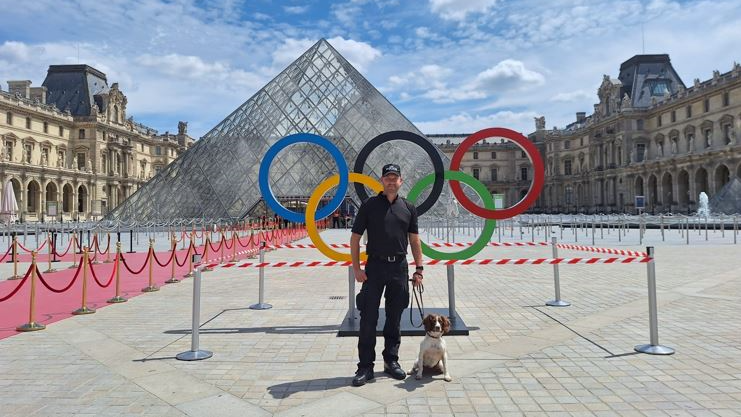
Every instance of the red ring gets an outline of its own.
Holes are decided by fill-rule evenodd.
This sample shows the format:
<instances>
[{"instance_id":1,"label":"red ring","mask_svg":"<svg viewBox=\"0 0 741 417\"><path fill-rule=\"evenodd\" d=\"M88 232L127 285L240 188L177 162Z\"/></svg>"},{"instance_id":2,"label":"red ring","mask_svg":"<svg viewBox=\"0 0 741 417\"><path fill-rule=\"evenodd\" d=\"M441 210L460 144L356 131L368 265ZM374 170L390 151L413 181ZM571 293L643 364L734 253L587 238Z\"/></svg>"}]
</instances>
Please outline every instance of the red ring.
<instances>
[{"instance_id":1,"label":"red ring","mask_svg":"<svg viewBox=\"0 0 741 417\"><path fill-rule=\"evenodd\" d=\"M534 171L533 183L525 197L512 207L496 210L490 210L478 206L467 197L463 191L459 182L454 180L449 181L450 188L460 204L470 212L482 218L499 220L511 218L526 211L537 199L544 185L544 165L537 147L522 134L506 128L485 128L471 135L459 145L451 159L450 170L458 171L464 154L472 145L481 140L492 137L499 137L508 139L520 145L529 157L533 165Z\"/></svg>"}]
</instances>

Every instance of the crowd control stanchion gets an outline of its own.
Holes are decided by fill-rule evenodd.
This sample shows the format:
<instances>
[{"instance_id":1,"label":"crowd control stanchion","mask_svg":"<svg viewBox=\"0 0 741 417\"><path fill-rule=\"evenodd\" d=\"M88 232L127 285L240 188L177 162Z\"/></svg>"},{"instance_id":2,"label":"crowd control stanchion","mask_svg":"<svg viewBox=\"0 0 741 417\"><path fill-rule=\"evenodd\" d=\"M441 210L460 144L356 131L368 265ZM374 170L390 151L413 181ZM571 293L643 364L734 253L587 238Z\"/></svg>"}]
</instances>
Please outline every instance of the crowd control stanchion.
<instances>
[{"instance_id":1,"label":"crowd control stanchion","mask_svg":"<svg viewBox=\"0 0 741 417\"><path fill-rule=\"evenodd\" d=\"M150 238L149 243L149 249L146 262L150 263L149 264L149 275L148 286L142 289L141 291L146 293L159 291L159 288L154 284L153 279L153 261L154 251L153 246L154 240Z\"/></svg>"},{"instance_id":2,"label":"crowd control stanchion","mask_svg":"<svg viewBox=\"0 0 741 417\"><path fill-rule=\"evenodd\" d=\"M349 289L348 296L349 302L347 318L351 321L355 321L355 278L353 268L352 266L348 266L348 277Z\"/></svg>"},{"instance_id":3,"label":"crowd control stanchion","mask_svg":"<svg viewBox=\"0 0 741 417\"><path fill-rule=\"evenodd\" d=\"M34 250L32 253L32 259L30 277L31 282L30 295L29 320L28 322L15 328L20 332L28 332L41 330L45 330L45 325L35 322L35 294L36 262L36 253Z\"/></svg>"},{"instance_id":4,"label":"crowd control stanchion","mask_svg":"<svg viewBox=\"0 0 741 417\"><path fill-rule=\"evenodd\" d=\"M208 264L209 263L208 256L208 249L210 245L210 241L209 237L206 237L204 247L203 256L202 258L205 265L204 266L201 270L203 272L208 272L213 270L213 268L209 267ZM205 236L205 231L204 234Z\"/></svg>"},{"instance_id":5,"label":"crowd control stanchion","mask_svg":"<svg viewBox=\"0 0 741 417\"><path fill-rule=\"evenodd\" d=\"M114 268L116 268L115 285L115 296L107 301L109 303L120 303L125 302L128 300L120 295L120 271L121 249L121 245L120 241L116 243L116 257L115 261Z\"/></svg>"},{"instance_id":6,"label":"crowd control stanchion","mask_svg":"<svg viewBox=\"0 0 741 417\"><path fill-rule=\"evenodd\" d=\"M236 242L236 233L237 232L233 231L232 238L232 256L230 262L237 262L237 256L236 251L237 247Z\"/></svg>"},{"instance_id":7,"label":"crowd control stanchion","mask_svg":"<svg viewBox=\"0 0 741 417\"><path fill-rule=\"evenodd\" d=\"M670 355L675 353L674 349L659 344L658 328L657 309L656 281L655 272L654 247L648 246L646 252L650 260L647 264L648 297L649 305L650 344L636 345L634 349L638 352L657 355Z\"/></svg>"},{"instance_id":8,"label":"crowd control stanchion","mask_svg":"<svg viewBox=\"0 0 741 417\"><path fill-rule=\"evenodd\" d=\"M250 306L249 309L262 310L273 308L271 304L264 303L264 267L261 266L259 269L259 302ZM264 258L266 242L262 241L260 244L259 257L259 261L261 264L264 263Z\"/></svg>"},{"instance_id":9,"label":"crowd control stanchion","mask_svg":"<svg viewBox=\"0 0 741 417\"><path fill-rule=\"evenodd\" d=\"M192 328L191 349L188 351L182 352L176 355L176 359L186 361L193 361L207 359L213 356L212 351L203 350L199 349L200 306L201 269L197 267L194 274L192 320ZM196 263L201 263L201 255L197 254L193 254L190 261Z\"/></svg>"},{"instance_id":10,"label":"crowd control stanchion","mask_svg":"<svg viewBox=\"0 0 741 417\"><path fill-rule=\"evenodd\" d=\"M174 233L172 236L173 238L171 244L172 242L172 248L171 271L171 277L167 280L164 282L168 284L177 283L181 281L175 277L176 257L177 244L177 240L175 238Z\"/></svg>"},{"instance_id":11,"label":"crowd control stanchion","mask_svg":"<svg viewBox=\"0 0 741 417\"><path fill-rule=\"evenodd\" d=\"M87 295L87 279L88 257L88 248L84 246L83 250L82 265L82 271L83 275L82 280L82 299L80 308L72 312L73 315L84 315L91 314L96 312L94 309L87 307L86 303Z\"/></svg>"},{"instance_id":12,"label":"crowd control stanchion","mask_svg":"<svg viewBox=\"0 0 741 417\"><path fill-rule=\"evenodd\" d=\"M76 252L76 247L77 241L76 235L73 231L71 238L71 241L70 246L71 244L71 249L73 260L73 264L67 269L76 269L77 267Z\"/></svg>"},{"instance_id":13,"label":"crowd control stanchion","mask_svg":"<svg viewBox=\"0 0 741 417\"><path fill-rule=\"evenodd\" d=\"M135 253L135 251L133 249L133 229L130 229L130 250L126 253ZM137 239L138 241L138 238Z\"/></svg>"},{"instance_id":14,"label":"crowd control stanchion","mask_svg":"<svg viewBox=\"0 0 741 417\"><path fill-rule=\"evenodd\" d=\"M15 253L17 249L15 246L16 233L14 232L13 232L9 235L12 236L12 237L10 241L11 247L11 258L5 263L13 263L15 258ZM10 225L8 225L8 228L10 228Z\"/></svg>"},{"instance_id":15,"label":"crowd control stanchion","mask_svg":"<svg viewBox=\"0 0 741 417\"><path fill-rule=\"evenodd\" d=\"M452 264L446 265L447 273L448 292L449 298L449 311L448 316L451 321L455 321L457 317L455 306L454 281L454 265Z\"/></svg>"},{"instance_id":16,"label":"crowd control stanchion","mask_svg":"<svg viewBox=\"0 0 741 417\"><path fill-rule=\"evenodd\" d=\"M556 262L553 264L554 278L555 299L546 302L545 304L548 306L559 307L563 307L570 306L570 303L560 298L560 283L559 266ZM558 258L558 254L557 239L555 235L552 238L552 247L553 259Z\"/></svg>"},{"instance_id":17,"label":"crowd control stanchion","mask_svg":"<svg viewBox=\"0 0 741 417\"><path fill-rule=\"evenodd\" d=\"M105 263L111 263L112 261L110 258L110 251L111 253L110 246L111 241L110 237L110 233L107 233L107 241L106 258L104 262Z\"/></svg>"},{"instance_id":18,"label":"crowd control stanchion","mask_svg":"<svg viewBox=\"0 0 741 417\"><path fill-rule=\"evenodd\" d=\"M17 238L14 234L12 244L12 256L11 260L13 263L13 275L7 279L9 280L17 280L22 278L18 273L18 245Z\"/></svg>"},{"instance_id":19,"label":"crowd control stanchion","mask_svg":"<svg viewBox=\"0 0 741 417\"><path fill-rule=\"evenodd\" d=\"M49 273L56 272L56 269L53 268L51 262L52 264L52 258L54 251L52 244L51 234L48 234L47 240L48 244L48 268L45 272L45 273Z\"/></svg>"},{"instance_id":20,"label":"crowd control stanchion","mask_svg":"<svg viewBox=\"0 0 741 417\"><path fill-rule=\"evenodd\" d=\"M58 232L55 230L51 232L52 237L53 249L52 253L53 255L51 263L61 262L56 258L57 256L57 240Z\"/></svg>"},{"instance_id":21,"label":"crowd control stanchion","mask_svg":"<svg viewBox=\"0 0 741 417\"><path fill-rule=\"evenodd\" d=\"M182 276L185 278L193 277L194 275L193 262L193 257L189 256L189 262L188 273ZM193 250L193 256L197 254L195 250L195 248L193 240L191 240L190 243L189 249L194 249ZM189 250L188 254L185 255L188 256L188 255L191 251Z\"/></svg>"}]
</instances>

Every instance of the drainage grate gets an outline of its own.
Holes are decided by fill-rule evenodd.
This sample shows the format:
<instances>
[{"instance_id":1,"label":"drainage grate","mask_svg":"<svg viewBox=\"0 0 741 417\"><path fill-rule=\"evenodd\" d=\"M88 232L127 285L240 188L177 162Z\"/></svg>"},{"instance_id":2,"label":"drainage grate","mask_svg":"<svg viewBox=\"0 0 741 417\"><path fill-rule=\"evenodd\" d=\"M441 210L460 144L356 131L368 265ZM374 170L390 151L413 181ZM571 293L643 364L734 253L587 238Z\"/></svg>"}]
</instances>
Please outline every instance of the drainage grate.
<instances>
[{"instance_id":1,"label":"drainage grate","mask_svg":"<svg viewBox=\"0 0 741 417\"><path fill-rule=\"evenodd\" d=\"M341 300L346 298L346 296L330 296L329 299L332 300Z\"/></svg>"}]
</instances>

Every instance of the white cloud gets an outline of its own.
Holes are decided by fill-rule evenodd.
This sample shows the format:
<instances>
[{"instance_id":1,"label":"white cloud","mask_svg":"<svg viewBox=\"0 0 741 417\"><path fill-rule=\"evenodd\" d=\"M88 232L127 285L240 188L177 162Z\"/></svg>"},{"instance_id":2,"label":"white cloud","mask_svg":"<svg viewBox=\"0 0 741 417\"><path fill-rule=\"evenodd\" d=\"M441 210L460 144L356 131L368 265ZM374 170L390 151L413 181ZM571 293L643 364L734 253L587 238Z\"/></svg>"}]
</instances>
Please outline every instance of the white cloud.
<instances>
[{"instance_id":1,"label":"white cloud","mask_svg":"<svg viewBox=\"0 0 741 417\"><path fill-rule=\"evenodd\" d=\"M538 115L534 112L529 111L523 112L502 111L500 112L482 115L471 115L465 112L439 120L419 122L414 123L423 133L446 133L457 132L472 133L485 128L494 127L505 127L525 134L533 130L533 118Z\"/></svg>"},{"instance_id":2,"label":"white cloud","mask_svg":"<svg viewBox=\"0 0 741 417\"><path fill-rule=\"evenodd\" d=\"M13 62L27 62L31 61L33 56L43 53L43 48L26 45L25 43L12 41L5 41L0 47L0 61Z\"/></svg>"},{"instance_id":3,"label":"white cloud","mask_svg":"<svg viewBox=\"0 0 741 417\"><path fill-rule=\"evenodd\" d=\"M302 14L308 11L309 7L310 6L284 6L283 8L286 13L293 14Z\"/></svg>"},{"instance_id":4,"label":"white cloud","mask_svg":"<svg viewBox=\"0 0 741 417\"><path fill-rule=\"evenodd\" d=\"M582 90L578 90L570 92L561 92L555 95L551 99L551 101L558 102L570 102L583 100L596 99L596 94L587 92Z\"/></svg>"},{"instance_id":5,"label":"white cloud","mask_svg":"<svg viewBox=\"0 0 741 417\"><path fill-rule=\"evenodd\" d=\"M158 72L173 78L196 80L201 82L210 81L216 81L256 89L260 88L266 80L258 75L239 69L233 69L228 63L222 62L207 63L197 56L185 56L177 54L170 54L162 56L155 56L148 54L140 55L136 60L137 63L145 67L149 67Z\"/></svg>"},{"instance_id":6,"label":"white cloud","mask_svg":"<svg viewBox=\"0 0 741 417\"><path fill-rule=\"evenodd\" d=\"M487 11L495 5L497 1L495 0L430 0L431 11L439 15L444 19L449 20L461 21L465 19L468 14L479 13L483 13Z\"/></svg>"},{"instance_id":7,"label":"white cloud","mask_svg":"<svg viewBox=\"0 0 741 417\"><path fill-rule=\"evenodd\" d=\"M524 87L539 86L545 84L545 77L538 72L527 69L521 61L511 59L507 59L498 63L493 67L482 72L477 75L474 84L476 87L491 91L495 91L501 89L510 89L520 87Z\"/></svg>"},{"instance_id":8,"label":"white cloud","mask_svg":"<svg viewBox=\"0 0 741 417\"><path fill-rule=\"evenodd\" d=\"M334 37L326 40L357 69L362 72L366 70L373 61L382 56L381 51L367 43L341 37ZM289 39L284 40L283 44L278 47L273 53L273 66L281 70L296 59L315 43L315 40L305 39Z\"/></svg>"}]
</instances>

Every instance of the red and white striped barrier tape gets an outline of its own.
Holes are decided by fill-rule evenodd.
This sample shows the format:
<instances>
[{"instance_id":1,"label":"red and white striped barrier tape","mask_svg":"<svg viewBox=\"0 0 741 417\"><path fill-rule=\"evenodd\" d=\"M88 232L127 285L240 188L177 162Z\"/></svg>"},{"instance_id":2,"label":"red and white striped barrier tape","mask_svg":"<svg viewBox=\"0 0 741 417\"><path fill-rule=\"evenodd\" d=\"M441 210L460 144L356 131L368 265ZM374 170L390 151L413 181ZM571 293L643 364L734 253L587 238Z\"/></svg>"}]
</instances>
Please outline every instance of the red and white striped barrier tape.
<instances>
[{"instance_id":1,"label":"red and white striped barrier tape","mask_svg":"<svg viewBox=\"0 0 741 417\"><path fill-rule=\"evenodd\" d=\"M427 260L421 264L426 265L523 265L528 264L532 265L573 264L615 264L644 263L648 262L653 258L645 257L634 257L620 258L616 257L606 258L598 258L535 258L529 259L525 258L485 259L447 260ZM257 262L231 263L220 264L216 263L202 264L210 268L216 267L229 268L235 267L240 268L261 268L268 267L272 268L289 267L318 267L349 266L353 265L351 261L276 261L274 262Z\"/></svg>"},{"instance_id":2,"label":"red and white striped barrier tape","mask_svg":"<svg viewBox=\"0 0 741 417\"><path fill-rule=\"evenodd\" d=\"M582 251L587 251L601 253L612 254L635 257L644 257L648 256L647 253L643 252L628 250L613 249L593 247L576 245L564 244L557 244L557 247L567 249Z\"/></svg>"},{"instance_id":3,"label":"red and white striped barrier tape","mask_svg":"<svg viewBox=\"0 0 741 417\"><path fill-rule=\"evenodd\" d=\"M501 243L495 242L490 242L488 246L516 247L533 246L547 246L550 244L546 242L505 242ZM281 245L268 245L265 247L277 249L279 248L296 249L312 249L317 247L313 244L283 244ZM468 247L474 244L470 242L468 243L429 243L428 246L437 248L444 247ZM334 248L344 248L349 249L351 245L347 244L328 244L329 247Z\"/></svg>"}]
</instances>

